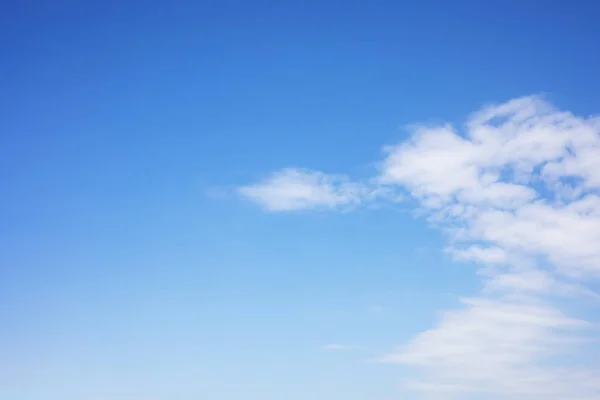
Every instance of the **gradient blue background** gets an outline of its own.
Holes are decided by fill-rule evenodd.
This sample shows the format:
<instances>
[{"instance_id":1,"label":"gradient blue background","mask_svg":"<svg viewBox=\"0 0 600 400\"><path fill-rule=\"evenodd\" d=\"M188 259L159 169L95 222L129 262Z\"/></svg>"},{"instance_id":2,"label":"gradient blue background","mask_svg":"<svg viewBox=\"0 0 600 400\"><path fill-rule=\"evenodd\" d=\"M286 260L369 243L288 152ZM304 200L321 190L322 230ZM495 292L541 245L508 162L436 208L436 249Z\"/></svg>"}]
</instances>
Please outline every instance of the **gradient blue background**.
<instances>
[{"instance_id":1,"label":"gradient blue background","mask_svg":"<svg viewBox=\"0 0 600 400\"><path fill-rule=\"evenodd\" d=\"M165 399L266 400L362 400L398 398L398 381L413 372L368 361L434 324L440 310L456 304L456 294L468 294L478 287L471 267L453 265L442 252L444 238L402 209L361 210L351 214L268 214L230 194L231 189L284 166L304 166L330 173L345 172L358 177L371 175L382 146L403 139L402 124L443 120L458 122L485 103L545 92L555 104L583 115L597 112L600 99L598 1L143 1L4 1L0 3L0 398L8 400L160 400ZM369 348L352 352L323 352L320 347L329 343L360 344Z\"/></svg>"}]
</instances>

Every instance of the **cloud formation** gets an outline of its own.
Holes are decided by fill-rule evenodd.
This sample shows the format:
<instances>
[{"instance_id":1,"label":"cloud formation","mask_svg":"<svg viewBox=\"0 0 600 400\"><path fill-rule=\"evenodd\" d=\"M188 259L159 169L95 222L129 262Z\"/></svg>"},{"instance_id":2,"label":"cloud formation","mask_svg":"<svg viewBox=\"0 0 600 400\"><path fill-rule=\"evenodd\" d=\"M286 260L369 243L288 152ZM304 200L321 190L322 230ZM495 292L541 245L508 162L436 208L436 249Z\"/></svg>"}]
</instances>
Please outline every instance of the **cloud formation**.
<instances>
[{"instance_id":1,"label":"cloud formation","mask_svg":"<svg viewBox=\"0 0 600 400\"><path fill-rule=\"evenodd\" d=\"M414 127L408 140L386 148L377 173L367 184L337 179L314 171L305 175L285 169L266 182L240 189L244 195L275 211L314 208L334 208L380 198L372 194L376 191L392 197L403 191L419 202L419 214L448 234L449 245L446 251L456 259L476 263L483 285L482 292L475 297L462 299L463 308L445 312L438 325L380 358L382 362L403 364L419 369L421 377L405 384L408 388L444 398L555 399L600 399L600 363L583 363L579 350L591 351L590 342L600 337L595 323L568 316L565 298L595 300L599 297L584 285L600 276L600 119L584 118L556 109L539 96L517 98L503 104L488 106L468 117L461 132L449 125Z\"/></svg>"}]
</instances>

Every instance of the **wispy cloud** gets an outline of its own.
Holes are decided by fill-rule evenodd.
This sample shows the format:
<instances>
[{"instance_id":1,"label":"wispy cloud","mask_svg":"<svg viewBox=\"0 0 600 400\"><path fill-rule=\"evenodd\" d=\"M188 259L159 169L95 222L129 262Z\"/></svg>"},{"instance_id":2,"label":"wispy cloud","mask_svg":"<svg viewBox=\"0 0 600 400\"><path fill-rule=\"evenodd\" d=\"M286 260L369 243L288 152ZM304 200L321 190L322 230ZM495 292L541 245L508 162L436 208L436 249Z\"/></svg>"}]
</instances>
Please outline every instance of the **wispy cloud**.
<instances>
[{"instance_id":1,"label":"wispy cloud","mask_svg":"<svg viewBox=\"0 0 600 400\"><path fill-rule=\"evenodd\" d=\"M502 394L504 398L550 398L554 399L579 398L599 393L600 385L592 377L600 373L598 369L571 366L567 367L551 367L542 362L552 357L564 361L576 348L584 343L581 332L591 328L588 322L567 317L555 308L533 297L521 298L480 298L463 299L464 309L445 312L438 326L420 334L409 343L382 357L380 361L415 366L425 373L423 377L405 384L410 388L435 392L446 392L450 390L458 392L476 392L490 394Z\"/></svg>"},{"instance_id":2,"label":"wispy cloud","mask_svg":"<svg viewBox=\"0 0 600 400\"><path fill-rule=\"evenodd\" d=\"M315 171L291 168L286 168L271 175L263 181L252 185L240 187L238 190L239 194L257 203L269 211L287 211L313 209L333 209L361 204L371 191L364 185L359 183L351 182L348 177L341 175L329 175Z\"/></svg>"},{"instance_id":3,"label":"wispy cloud","mask_svg":"<svg viewBox=\"0 0 600 400\"><path fill-rule=\"evenodd\" d=\"M446 250L456 259L475 263L484 283L480 295L463 300L463 308L445 312L438 325L381 357L381 361L412 366L421 372L419 378L405 384L407 388L449 398L554 399L600 399L600 362L584 363L579 351L590 351L589 341L599 337L594 323L571 317L562 296L588 300L597 296L584 286L600 276L600 119L584 118L556 109L539 96L516 98L503 104L488 106L468 117L462 132L449 125L414 127L410 139L385 149L385 156L372 180L388 195L404 191L420 203L419 214L448 234L449 246ZM311 207L335 208L341 205L358 204L373 198L368 188L350 183L349 179L334 180L313 171L306 176L294 169L283 174L256 186L241 189L243 194L270 209L279 211Z\"/></svg>"}]
</instances>

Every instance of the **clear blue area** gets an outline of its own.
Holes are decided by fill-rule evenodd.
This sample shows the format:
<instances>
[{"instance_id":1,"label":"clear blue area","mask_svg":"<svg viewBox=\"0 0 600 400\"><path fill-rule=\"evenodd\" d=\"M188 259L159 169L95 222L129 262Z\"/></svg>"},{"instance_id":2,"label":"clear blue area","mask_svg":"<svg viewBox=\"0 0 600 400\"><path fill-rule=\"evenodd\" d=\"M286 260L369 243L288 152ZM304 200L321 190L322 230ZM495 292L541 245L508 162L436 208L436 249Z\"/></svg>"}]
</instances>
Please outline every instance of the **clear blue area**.
<instances>
[{"instance_id":1,"label":"clear blue area","mask_svg":"<svg viewBox=\"0 0 600 400\"><path fill-rule=\"evenodd\" d=\"M454 266L441 251L444 238L400 209L361 210L351 214L268 214L222 190L255 181L280 167L299 166L360 177L371 175L382 146L403 139L402 124L445 120L456 122L485 103L545 92L555 104L584 115L598 111L600 100L599 2L592 1L216 1L6 1L0 2L0 399L12 400L281 400L365 400L398 398L397 382L412 371L368 361L432 325L441 309L455 305L455 294L468 294L478 287L471 268ZM369 346L369 350L334 353L320 350L323 345L340 342Z\"/></svg>"}]
</instances>

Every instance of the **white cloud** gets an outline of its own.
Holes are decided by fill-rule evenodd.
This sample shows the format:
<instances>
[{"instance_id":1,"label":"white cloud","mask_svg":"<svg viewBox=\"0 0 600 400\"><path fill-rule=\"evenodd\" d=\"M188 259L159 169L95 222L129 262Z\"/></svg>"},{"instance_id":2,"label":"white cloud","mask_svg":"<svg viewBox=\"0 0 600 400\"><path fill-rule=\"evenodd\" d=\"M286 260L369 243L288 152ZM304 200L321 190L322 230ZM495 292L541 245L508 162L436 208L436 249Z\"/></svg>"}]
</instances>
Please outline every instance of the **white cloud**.
<instances>
[{"instance_id":1,"label":"white cloud","mask_svg":"<svg viewBox=\"0 0 600 400\"><path fill-rule=\"evenodd\" d=\"M450 246L447 250L455 259L474 262L484 283L480 295L464 301L463 308L446 312L437 327L416 335L413 340L382 357L383 361L411 366L422 372L419 378L407 384L410 388L433 395L443 393L442 398L557 399L600 399L600 362L586 364L578 351L583 346L589 353L589 339L599 339L597 326L570 316L563 295L582 301L599 298L584 285L600 276L600 119L584 118L556 109L538 96L516 99L503 104L488 106L468 117L463 133L449 125L415 127L409 140L388 148L374 181L388 189L381 192L387 195L403 190L421 203L419 212L449 235ZM298 204L331 208L345 204L358 204L370 197L368 189L357 190L347 179L332 184L325 179L325 190L288 190L287 193L310 192L312 196L272 196L286 204ZM286 186L269 180L254 195L272 187ZM280 210L302 208L297 206L267 207Z\"/></svg>"},{"instance_id":2,"label":"white cloud","mask_svg":"<svg viewBox=\"0 0 600 400\"><path fill-rule=\"evenodd\" d=\"M382 362L399 363L414 366L425 372L425 378L406 383L410 388L432 392L479 393L489 395L500 395L506 399L532 398L537 399L556 399L598 398L591 395L600 396L600 382L593 379L600 374L600 369L569 366L565 367L555 361L555 366L545 366L543 362L551 357L562 362L568 357L572 357L577 346L585 343L582 333L590 324L580 320L568 318L553 307L535 298L502 299L479 298L463 300L467 308L445 313L439 325L434 329L422 333L406 345L382 358Z\"/></svg>"},{"instance_id":3,"label":"white cloud","mask_svg":"<svg viewBox=\"0 0 600 400\"><path fill-rule=\"evenodd\" d=\"M461 260L473 261L485 264L491 264L506 263L508 260L508 255L504 249L497 247L493 247L483 248L479 246L472 246L464 250L449 248L448 251L452 253L456 259Z\"/></svg>"},{"instance_id":4,"label":"white cloud","mask_svg":"<svg viewBox=\"0 0 600 400\"><path fill-rule=\"evenodd\" d=\"M414 389L429 392L453 393L460 396L482 394L508 399L533 398L556 399L600 399L600 384L593 378L600 375L600 365L589 367L575 365L577 347L583 338L598 333L583 321L569 318L559 311L555 296L585 296L588 300L596 295L572 280L585 281L600 274L600 197L593 191L599 187L600 171L595 160L600 160L600 127L597 120L580 118L568 113L558 111L538 97L528 97L489 107L468 119L466 135L461 135L449 126L416 129L411 140L387 149L388 154L381 168L381 178L385 183L405 187L430 215L430 220L442 226L454 244L448 249L456 259L477 262L484 280L484 290L480 297L470 300L464 309L448 312L436 328L417 335L411 342L382 358L386 361L413 366L422 370L422 378L409 384Z\"/></svg>"},{"instance_id":5,"label":"white cloud","mask_svg":"<svg viewBox=\"0 0 600 400\"><path fill-rule=\"evenodd\" d=\"M390 185L398 185L405 188L435 215L433 220L455 226L458 221L463 229L460 233L472 242L481 241L494 244L494 257L500 257L500 252L515 252L548 258L555 266L565 272L575 274L600 274L600 197L594 192L600 182L600 170L592 160L600 160L600 125L596 119L583 119L564 112L557 111L537 97L525 97L494 107L489 107L469 118L467 134L461 137L450 125L437 128L417 128L411 140L387 149L388 154L381 168L381 180ZM459 251L456 256L474 258L484 256L481 248L473 248L467 253ZM576 196L565 201L564 189L570 187Z\"/></svg>"},{"instance_id":6,"label":"white cloud","mask_svg":"<svg viewBox=\"0 0 600 400\"><path fill-rule=\"evenodd\" d=\"M259 204L267 210L272 211L286 211L312 209L332 209L359 204L372 193L364 185L351 182L347 177L340 175L329 175L316 171L287 168L273 174L262 182L247 186L241 187L237 190L241 195Z\"/></svg>"}]
</instances>

